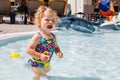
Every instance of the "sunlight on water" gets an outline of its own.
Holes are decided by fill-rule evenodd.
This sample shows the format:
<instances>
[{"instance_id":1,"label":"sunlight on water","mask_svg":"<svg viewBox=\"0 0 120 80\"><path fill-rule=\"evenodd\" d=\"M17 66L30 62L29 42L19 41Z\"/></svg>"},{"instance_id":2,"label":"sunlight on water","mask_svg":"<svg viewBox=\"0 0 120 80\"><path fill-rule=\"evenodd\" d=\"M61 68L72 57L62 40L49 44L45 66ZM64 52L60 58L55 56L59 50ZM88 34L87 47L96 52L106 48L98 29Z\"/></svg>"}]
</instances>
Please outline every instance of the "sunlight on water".
<instances>
[{"instance_id":1,"label":"sunlight on water","mask_svg":"<svg viewBox=\"0 0 120 80\"><path fill-rule=\"evenodd\" d=\"M64 57L63 59L59 59L56 55L54 55L51 61L51 70L48 74L49 80L120 80L120 63L119 65L120 57L120 40L119 35L120 37L120 32L118 31L100 32L102 33L87 34L74 31L61 31L55 33L60 47L63 53L64 53ZM0 46L0 55L1 53L0 60L1 65L0 68L0 80L31 80L31 78L34 74L33 73L30 69L27 63L28 58L29 60L29 56L25 51L26 47L30 39L31 38L27 38L27 39L16 40L5 44L5 45ZM16 59L12 59L8 56L13 52L17 52L20 53L21 57ZM44 78L43 76L41 80L48 80Z\"/></svg>"}]
</instances>

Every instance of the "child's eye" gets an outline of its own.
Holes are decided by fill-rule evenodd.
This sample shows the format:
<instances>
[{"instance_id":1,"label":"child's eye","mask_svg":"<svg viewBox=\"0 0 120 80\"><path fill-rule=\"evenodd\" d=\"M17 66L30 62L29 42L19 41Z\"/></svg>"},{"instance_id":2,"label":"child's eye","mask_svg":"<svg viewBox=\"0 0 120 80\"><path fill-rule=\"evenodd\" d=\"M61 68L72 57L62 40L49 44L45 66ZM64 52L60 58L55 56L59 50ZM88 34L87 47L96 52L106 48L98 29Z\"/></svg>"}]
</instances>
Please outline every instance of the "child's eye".
<instances>
[{"instance_id":1,"label":"child's eye","mask_svg":"<svg viewBox=\"0 0 120 80\"><path fill-rule=\"evenodd\" d=\"M47 21L51 21L49 19L45 19Z\"/></svg>"},{"instance_id":2,"label":"child's eye","mask_svg":"<svg viewBox=\"0 0 120 80\"><path fill-rule=\"evenodd\" d=\"M54 23L56 21L53 19L50 20Z\"/></svg>"},{"instance_id":3,"label":"child's eye","mask_svg":"<svg viewBox=\"0 0 120 80\"><path fill-rule=\"evenodd\" d=\"M50 21L52 21L54 24L55 21L54 20L46 19L45 20L49 22Z\"/></svg>"}]
</instances>

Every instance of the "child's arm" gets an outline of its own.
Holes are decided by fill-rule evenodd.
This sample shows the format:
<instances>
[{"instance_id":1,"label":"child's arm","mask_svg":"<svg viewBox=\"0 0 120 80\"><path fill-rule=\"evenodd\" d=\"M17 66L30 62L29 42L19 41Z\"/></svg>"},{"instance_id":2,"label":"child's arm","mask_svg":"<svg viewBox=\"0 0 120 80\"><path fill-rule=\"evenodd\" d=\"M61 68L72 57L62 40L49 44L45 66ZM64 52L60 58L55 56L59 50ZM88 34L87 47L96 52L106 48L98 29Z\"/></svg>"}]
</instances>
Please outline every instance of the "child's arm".
<instances>
[{"instance_id":1,"label":"child's arm","mask_svg":"<svg viewBox=\"0 0 120 80\"><path fill-rule=\"evenodd\" d=\"M54 35L55 39L55 51L56 55L60 58L63 58L63 54L60 49L58 45L56 37Z\"/></svg>"},{"instance_id":2,"label":"child's arm","mask_svg":"<svg viewBox=\"0 0 120 80\"><path fill-rule=\"evenodd\" d=\"M43 61L47 61L49 57L49 56L42 53L37 52L35 51L36 45L37 45L40 38L41 37L37 34L35 34L32 38L30 42L27 47L26 51L29 55L34 56L39 58Z\"/></svg>"}]
</instances>

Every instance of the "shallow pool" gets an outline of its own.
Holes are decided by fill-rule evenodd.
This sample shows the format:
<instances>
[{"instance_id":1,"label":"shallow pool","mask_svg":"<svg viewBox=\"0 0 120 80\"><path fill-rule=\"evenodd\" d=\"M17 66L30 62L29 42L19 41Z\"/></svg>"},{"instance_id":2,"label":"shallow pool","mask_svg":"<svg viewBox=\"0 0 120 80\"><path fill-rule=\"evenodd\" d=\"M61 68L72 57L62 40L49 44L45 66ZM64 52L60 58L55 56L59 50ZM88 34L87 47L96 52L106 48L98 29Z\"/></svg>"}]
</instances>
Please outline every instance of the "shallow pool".
<instances>
[{"instance_id":1,"label":"shallow pool","mask_svg":"<svg viewBox=\"0 0 120 80\"><path fill-rule=\"evenodd\" d=\"M60 46L62 51L64 54L64 58L62 59L57 58L57 57L58 56L54 55L51 61L51 70L48 74L49 80L120 80L120 55L120 31L102 31L91 34L87 34L74 31L71 30L67 31L65 31L67 30L58 32L54 33L56 34L58 40L59 46ZM31 80L32 76L34 75L32 71L30 69L27 63L29 56L25 51L27 45L32 35L27 35L29 36L18 37L10 39L2 40L0 44L0 64L1 62L0 71L0 80ZM12 59L9 57L11 52L16 52L20 53L21 57L16 59ZM44 78L43 76L41 80L46 80L45 76Z\"/></svg>"}]
</instances>

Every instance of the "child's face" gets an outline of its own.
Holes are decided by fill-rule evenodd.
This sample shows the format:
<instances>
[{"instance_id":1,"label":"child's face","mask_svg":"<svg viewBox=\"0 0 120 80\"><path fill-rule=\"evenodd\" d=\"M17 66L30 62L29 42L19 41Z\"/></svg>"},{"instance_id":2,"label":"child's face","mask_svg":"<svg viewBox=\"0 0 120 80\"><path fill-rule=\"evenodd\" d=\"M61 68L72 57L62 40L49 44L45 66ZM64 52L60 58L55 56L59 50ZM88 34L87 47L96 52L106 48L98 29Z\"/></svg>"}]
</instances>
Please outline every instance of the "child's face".
<instances>
[{"instance_id":1,"label":"child's face","mask_svg":"<svg viewBox=\"0 0 120 80\"><path fill-rule=\"evenodd\" d=\"M41 20L41 27L43 30L49 32L47 31L52 31L55 27L54 17L52 16L55 16L51 13L47 11L45 11L43 18Z\"/></svg>"}]
</instances>

